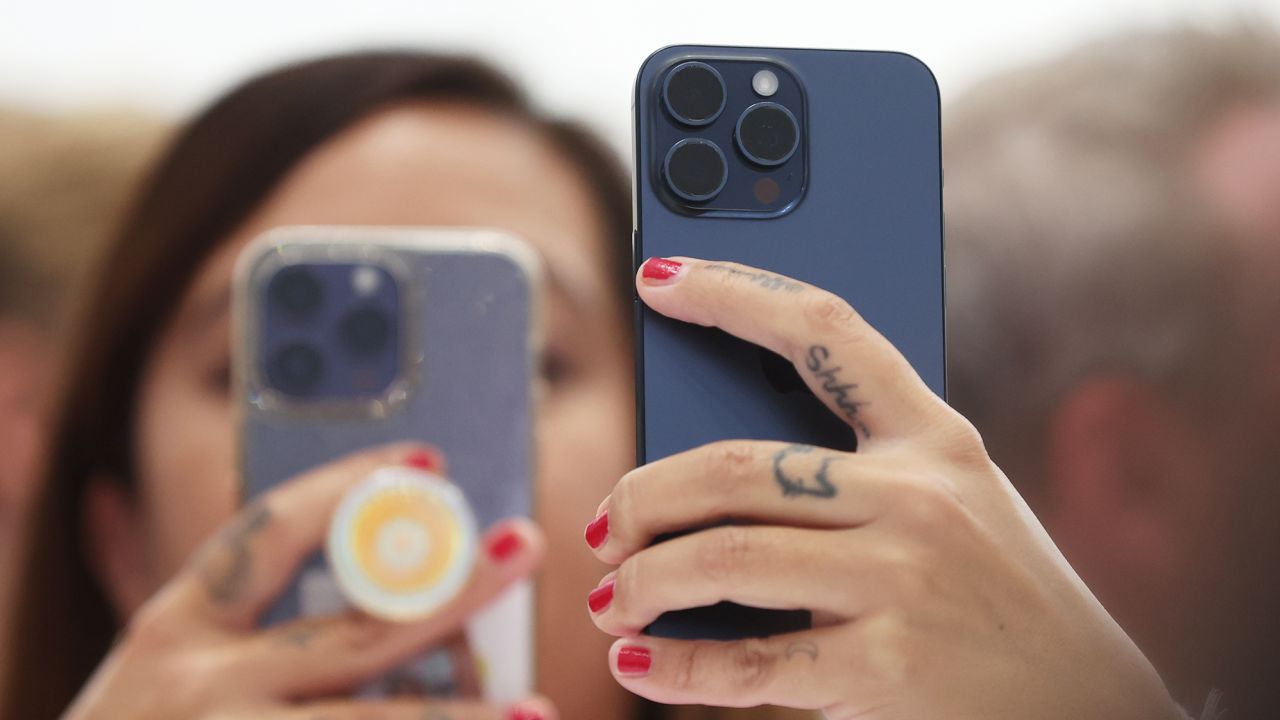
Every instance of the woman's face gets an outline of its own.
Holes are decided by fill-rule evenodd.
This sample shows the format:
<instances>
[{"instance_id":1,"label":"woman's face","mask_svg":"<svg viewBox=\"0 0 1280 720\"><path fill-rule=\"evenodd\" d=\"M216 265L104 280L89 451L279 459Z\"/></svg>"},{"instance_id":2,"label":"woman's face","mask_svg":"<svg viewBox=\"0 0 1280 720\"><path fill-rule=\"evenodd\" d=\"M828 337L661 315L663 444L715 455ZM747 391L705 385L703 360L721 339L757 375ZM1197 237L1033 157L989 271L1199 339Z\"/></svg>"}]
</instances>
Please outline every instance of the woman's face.
<instances>
[{"instance_id":1,"label":"woman's face","mask_svg":"<svg viewBox=\"0 0 1280 720\"><path fill-rule=\"evenodd\" d=\"M538 519L550 539L549 562L541 575L539 636L544 648L556 647L557 662L539 664L544 688L567 717L588 717L615 698L588 695L583 688L617 694L605 665L607 638L595 631L584 609L584 598L604 571L582 544L581 530L615 480L631 466L633 432L629 350L616 291L609 283L603 227L582 179L534 130L481 110L459 105L413 104L380 111L310 153L200 270L145 366L136 421L137 498L103 500L102 484L93 495L95 533L107 546L104 573L122 613L128 613L172 574L201 540L231 515L236 505L235 431L229 386L229 290L234 259L248 240L271 227L296 224L346 224L497 227L524 237L541 253L550 281L546 290L547 352L543 365L549 389L539 417Z\"/></svg>"}]
</instances>

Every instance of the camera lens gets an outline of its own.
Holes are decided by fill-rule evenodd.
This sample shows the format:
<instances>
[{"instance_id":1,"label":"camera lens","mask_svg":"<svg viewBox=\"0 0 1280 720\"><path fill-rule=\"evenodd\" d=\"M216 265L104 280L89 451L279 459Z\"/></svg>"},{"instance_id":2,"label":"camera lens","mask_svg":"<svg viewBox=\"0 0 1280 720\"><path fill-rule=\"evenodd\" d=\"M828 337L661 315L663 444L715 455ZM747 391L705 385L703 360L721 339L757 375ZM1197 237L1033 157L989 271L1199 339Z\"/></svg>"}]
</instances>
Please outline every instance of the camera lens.
<instances>
[{"instance_id":1,"label":"camera lens","mask_svg":"<svg viewBox=\"0 0 1280 720\"><path fill-rule=\"evenodd\" d=\"M386 313L377 307L365 306L350 311L342 320L339 327L339 341L346 350L357 355L372 355L381 351L388 345L391 335L391 322Z\"/></svg>"},{"instance_id":2,"label":"camera lens","mask_svg":"<svg viewBox=\"0 0 1280 720\"><path fill-rule=\"evenodd\" d=\"M267 366L268 379L272 386L289 395L304 396L311 394L317 388L324 371L324 361L317 349L305 343L292 343L282 347L271 356Z\"/></svg>"},{"instance_id":3,"label":"camera lens","mask_svg":"<svg viewBox=\"0 0 1280 720\"><path fill-rule=\"evenodd\" d=\"M689 138L679 141L668 152L664 162L664 175L670 190L680 197L693 202L706 201L716 196L725 185L727 178L727 166L723 151L714 143L706 140Z\"/></svg>"},{"instance_id":4,"label":"camera lens","mask_svg":"<svg viewBox=\"0 0 1280 720\"><path fill-rule=\"evenodd\" d=\"M767 166L776 166L785 162L791 157L798 145L799 135L798 124L793 114L784 106L771 102L761 102L748 107L739 119L735 131L735 137L739 148L748 159L757 164Z\"/></svg>"},{"instance_id":5,"label":"camera lens","mask_svg":"<svg viewBox=\"0 0 1280 720\"><path fill-rule=\"evenodd\" d=\"M663 96L667 109L674 118L687 125L700 126L712 122L721 112L725 104L725 87L721 75L711 66L701 62L685 62L674 68L666 77L663 87Z\"/></svg>"},{"instance_id":6,"label":"camera lens","mask_svg":"<svg viewBox=\"0 0 1280 720\"><path fill-rule=\"evenodd\" d=\"M270 284L269 295L271 301L297 320L308 317L318 309L321 303L322 290L319 281L311 271L305 268L296 266L283 269L275 275Z\"/></svg>"}]
</instances>

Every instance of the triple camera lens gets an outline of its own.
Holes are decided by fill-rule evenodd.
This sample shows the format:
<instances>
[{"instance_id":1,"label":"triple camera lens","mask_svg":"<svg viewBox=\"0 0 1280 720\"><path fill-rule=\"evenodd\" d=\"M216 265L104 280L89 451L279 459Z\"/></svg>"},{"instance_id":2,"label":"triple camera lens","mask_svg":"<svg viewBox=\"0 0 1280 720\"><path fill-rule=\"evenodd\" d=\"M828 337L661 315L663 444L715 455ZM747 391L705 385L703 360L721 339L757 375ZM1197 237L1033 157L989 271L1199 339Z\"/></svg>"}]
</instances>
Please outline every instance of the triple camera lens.
<instances>
[{"instance_id":1,"label":"triple camera lens","mask_svg":"<svg viewBox=\"0 0 1280 720\"><path fill-rule=\"evenodd\" d=\"M800 140L799 124L791 111L777 102L766 101L752 104L738 117L733 130L734 143L743 158L755 165L770 169L783 165L794 155ZM688 61L678 65L668 73L662 88L662 99L668 114L679 124L699 130L714 123L724 110L728 97L724 79L718 70L704 62ZM698 203L710 201L722 191L728 180L729 168L725 155L717 143L707 137L687 137L677 141L668 151L663 162L663 176L670 191L686 201Z\"/></svg>"},{"instance_id":2,"label":"triple camera lens","mask_svg":"<svg viewBox=\"0 0 1280 720\"><path fill-rule=\"evenodd\" d=\"M384 269L362 264L313 263L286 266L274 274L266 289L267 308L261 329L264 352L263 374L270 387L295 398L348 398L368 395L388 386L395 379L398 365L396 316L398 305L395 280Z\"/></svg>"}]
</instances>

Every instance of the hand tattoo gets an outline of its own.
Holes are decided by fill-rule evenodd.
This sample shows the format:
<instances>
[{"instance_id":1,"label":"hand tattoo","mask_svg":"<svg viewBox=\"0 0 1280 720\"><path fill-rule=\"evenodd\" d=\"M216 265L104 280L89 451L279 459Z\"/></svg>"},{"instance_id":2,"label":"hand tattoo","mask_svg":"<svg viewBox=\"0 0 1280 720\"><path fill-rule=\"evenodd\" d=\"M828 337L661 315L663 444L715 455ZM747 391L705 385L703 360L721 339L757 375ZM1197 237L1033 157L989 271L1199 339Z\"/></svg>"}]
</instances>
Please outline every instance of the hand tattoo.
<instances>
[{"instance_id":1,"label":"hand tattoo","mask_svg":"<svg viewBox=\"0 0 1280 720\"><path fill-rule=\"evenodd\" d=\"M785 658L790 661L794 655L803 655L809 657L811 661L817 661L819 654L818 647L813 642L797 641L788 645L785 651Z\"/></svg>"},{"instance_id":2,"label":"hand tattoo","mask_svg":"<svg viewBox=\"0 0 1280 720\"><path fill-rule=\"evenodd\" d=\"M250 539L268 525L271 519L271 512L264 502L256 502L241 513L206 552L200 566L200 575L209 598L217 605L228 605L241 597L248 583L252 568L252 558L249 546Z\"/></svg>"},{"instance_id":3,"label":"hand tattoo","mask_svg":"<svg viewBox=\"0 0 1280 720\"><path fill-rule=\"evenodd\" d=\"M809 495L827 499L835 497L838 489L828 480L828 469L830 464L839 459L839 455L831 454L822 458L818 468L813 474L812 483L805 477L788 473L784 467L784 462L793 455L813 453L817 448L808 445L794 444L784 448L774 455L773 463L775 479L781 488L784 496Z\"/></svg>"},{"instance_id":4,"label":"hand tattoo","mask_svg":"<svg viewBox=\"0 0 1280 720\"><path fill-rule=\"evenodd\" d=\"M795 293L802 291L805 287L803 283L778 275L761 271L749 271L723 264L716 263L703 266L704 270L725 273L732 276L741 277L758 286L773 291L781 290L786 292Z\"/></svg>"},{"instance_id":5,"label":"hand tattoo","mask_svg":"<svg viewBox=\"0 0 1280 720\"><path fill-rule=\"evenodd\" d=\"M871 435L869 429L859 416L860 408L868 404L864 401L856 401L850 397L850 391L858 389L857 383L842 383L837 374L844 369L840 366L827 367L826 362L830 356L830 350L822 345L813 345L809 349L806 359L806 366L813 374L816 379L822 382L821 389L828 394L841 413L865 439L870 439Z\"/></svg>"}]
</instances>

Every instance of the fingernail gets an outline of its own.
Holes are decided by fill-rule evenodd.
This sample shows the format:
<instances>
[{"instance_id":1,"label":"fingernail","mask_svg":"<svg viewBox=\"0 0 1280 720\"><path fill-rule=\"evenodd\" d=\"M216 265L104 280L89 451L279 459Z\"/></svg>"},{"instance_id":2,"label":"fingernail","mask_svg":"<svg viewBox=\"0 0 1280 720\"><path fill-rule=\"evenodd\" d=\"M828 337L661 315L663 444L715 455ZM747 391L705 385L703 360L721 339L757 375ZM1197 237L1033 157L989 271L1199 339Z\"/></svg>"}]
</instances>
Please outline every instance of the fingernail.
<instances>
[{"instance_id":1,"label":"fingernail","mask_svg":"<svg viewBox=\"0 0 1280 720\"><path fill-rule=\"evenodd\" d=\"M609 606L613 598L615 582L612 580L601 585L593 590L589 593L588 602L589 609L593 613L599 613Z\"/></svg>"},{"instance_id":2,"label":"fingernail","mask_svg":"<svg viewBox=\"0 0 1280 720\"><path fill-rule=\"evenodd\" d=\"M624 646L619 650L616 661L617 668L620 673L628 675L640 675L647 674L651 665L651 654L647 648L640 646Z\"/></svg>"},{"instance_id":3,"label":"fingernail","mask_svg":"<svg viewBox=\"0 0 1280 720\"><path fill-rule=\"evenodd\" d=\"M508 528L490 540L487 546L487 552L492 559L499 562L506 561L520 551L523 545L523 540L517 531L512 528Z\"/></svg>"},{"instance_id":4,"label":"fingernail","mask_svg":"<svg viewBox=\"0 0 1280 720\"><path fill-rule=\"evenodd\" d=\"M536 710L524 707L515 707L508 710L507 717L508 720L543 720L543 715Z\"/></svg>"},{"instance_id":5,"label":"fingernail","mask_svg":"<svg viewBox=\"0 0 1280 720\"><path fill-rule=\"evenodd\" d=\"M664 284L673 281L682 266L681 262L659 257L653 257L646 261L642 269L642 278L653 282L649 284Z\"/></svg>"},{"instance_id":6,"label":"fingernail","mask_svg":"<svg viewBox=\"0 0 1280 720\"><path fill-rule=\"evenodd\" d=\"M417 450L405 457L404 464L415 468L430 471L438 469L440 465L440 459L437 454L426 450Z\"/></svg>"},{"instance_id":7,"label":"fingernail","mask_svg":"<svg viewBox=\"0 0 1280 720\"><path fill-rule=\"evenodd\" d=\"M584 534L587 544L593 549L599 548L607 539L609 527L608 522L608 513L606 512L597 517L587 525Z\"/></svg>"}]
</instances>

